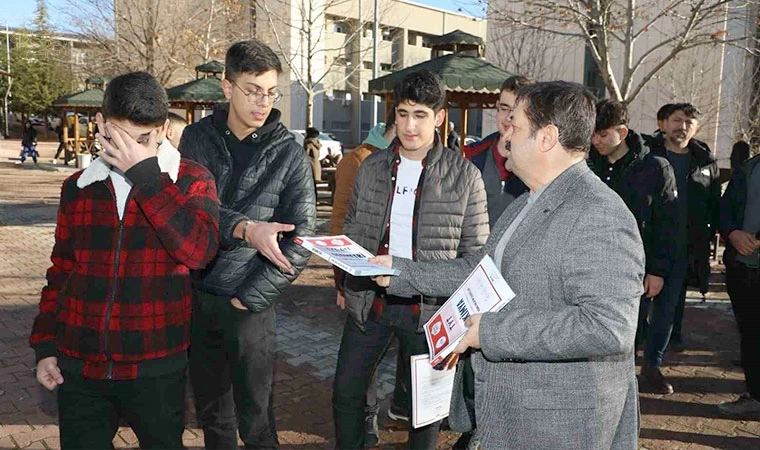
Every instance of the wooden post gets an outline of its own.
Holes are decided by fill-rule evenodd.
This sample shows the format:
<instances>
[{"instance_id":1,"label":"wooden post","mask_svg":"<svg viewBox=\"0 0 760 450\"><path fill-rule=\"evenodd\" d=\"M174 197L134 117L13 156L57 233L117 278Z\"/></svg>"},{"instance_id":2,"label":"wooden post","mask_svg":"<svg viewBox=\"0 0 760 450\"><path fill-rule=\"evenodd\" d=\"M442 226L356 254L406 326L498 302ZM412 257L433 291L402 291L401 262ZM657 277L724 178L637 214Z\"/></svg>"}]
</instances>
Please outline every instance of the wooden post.
<instances>
[{"instance_id":1,"label":"wooden post","mask_svg":"<svg viewBox=\"0 0 760 450\"><path fill-rule=\"evenodd\" d=\"M442 135L441 140L444 147L448 147L448 141L447 143L448 138L449 128L449 106L447 101L444 106L445 113L445 117L442 126Z\"/></svg>"},{"instance_id":2,"label":"wooden post","mask_svg":"<svg viewBox=\"0 0 760 450\"><path fill-rule=\"evenodd\" d=\"M193 123L193 119L194 111L192 107L191 106L187 106L189 107L186 107L186 120L187 124L191 124Z\"/></svg>"},{"instance_id":3,"label":"wooden post","mask_svg":"<svg viewBox=\"0 0 760 450\"><path fill-rule=\"evenodd\" d=\"M464 150L464 146L465 138L467 134L468 110L468 104L460 104L461 117L460 126L460 150L463 154Z\"/></svg>"},{"instance_id":4,"label":"wooden post","mask_svg":"<svg viewBox=\"0 0 760 450\"><path fill-rule=\"evenodd\" d=\"M76 156L79 154L80 136L78 112L75 108L73 112L74 114L74 149L75 167L79 169L79 160Z\"/></svg>"}]
</instances>

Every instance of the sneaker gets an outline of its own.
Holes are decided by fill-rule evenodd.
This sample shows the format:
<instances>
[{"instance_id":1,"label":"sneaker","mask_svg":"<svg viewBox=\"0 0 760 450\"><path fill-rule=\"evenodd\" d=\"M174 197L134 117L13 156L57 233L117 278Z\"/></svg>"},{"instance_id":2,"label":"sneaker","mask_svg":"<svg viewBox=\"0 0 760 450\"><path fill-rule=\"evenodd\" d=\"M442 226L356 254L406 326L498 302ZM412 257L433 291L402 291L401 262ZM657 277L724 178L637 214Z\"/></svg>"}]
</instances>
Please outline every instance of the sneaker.
<instances>
[{"instance_id":1,"label":"sneaker","mask_svg":"<svg viewBox=\"0 0 760 450\"><path fill-rule=\"evenodd\" d=\"M376 413L369 412L365 417L365 431L364 446L365 448L374 447L379 444L379 438L378 417Z\"/></svg>"},{"instance_id":2,"label":"sneaker","mask_svg":"<svg viewBox=\"0 0 760 450\"><path fill-rule=\"evenodd\" d=\"M391 420L400 421L410 421L410 416L409 411L402 407L398 406L391 402L388 412L388 416Z\"/></svg>"},{"instance_id":3,"label":"sneaker","mask_svg":"<svg viewBox=\"0 0 760 450\"><path fill-rule=\"evenodd\" d=\"M642 382L640 388L641 392L667 395L674 393L673 387L666 379L659 368L654 368L644 367L641 372L642 378Z\"/></svg>"},{"instance_id":4,"label":"sneaker","mask_svg":"<svg viewBox=\"0 0 760 450\"><path fill-rule=\"evenodd\" d=\"M743 393L737 400L730 402L725 402L718 405L718 409L722 414L729 415L743 415L755 413L760 413L760 401L756 399L751 398L748 393Z\"/></svg>"}]
</instances>

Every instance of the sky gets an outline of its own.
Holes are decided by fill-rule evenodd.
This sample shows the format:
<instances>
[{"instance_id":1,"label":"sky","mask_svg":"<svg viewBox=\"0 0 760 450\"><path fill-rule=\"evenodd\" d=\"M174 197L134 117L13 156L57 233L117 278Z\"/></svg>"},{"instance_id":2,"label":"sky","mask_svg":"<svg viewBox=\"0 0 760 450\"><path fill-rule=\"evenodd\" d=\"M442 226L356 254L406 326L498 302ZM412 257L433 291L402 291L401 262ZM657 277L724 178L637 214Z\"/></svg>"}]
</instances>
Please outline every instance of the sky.
<instances>
[{"instance_id":1,"label":"sky","mask_svg":"<svg viewBox=\"0 0 760 450\"><path fill-rule=\"evenodd\" d=\"M31 24L36 4L35 0L0 0L0 27L5 27L6 23L11 27L17 27ZM480 7L477 4L478 0L411 0L415 2L432 6L451 11L459 11L470 14L477 15L482 15ZM57 8L62 6L63 2L59 0L47 0L52 25L57 28L56 17L61 17L61 14L54 14Z\"/></svg>"}]
</instances>

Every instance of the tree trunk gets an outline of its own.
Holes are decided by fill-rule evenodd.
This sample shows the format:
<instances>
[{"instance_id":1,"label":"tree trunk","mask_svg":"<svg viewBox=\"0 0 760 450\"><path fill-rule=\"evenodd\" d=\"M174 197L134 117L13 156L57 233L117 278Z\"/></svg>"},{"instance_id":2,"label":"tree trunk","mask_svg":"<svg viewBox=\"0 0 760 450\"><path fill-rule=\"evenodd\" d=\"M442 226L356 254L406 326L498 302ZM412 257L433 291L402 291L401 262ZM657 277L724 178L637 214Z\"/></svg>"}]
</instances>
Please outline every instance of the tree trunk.
<instances>
[{"instance_id":1,"label":"tree trunk","mask_svg":"<svg viewBox=\"0 0 760 450\"><path fill-rule=\"evenodd\" d=\"M313 127L313 119L314 97L314 93L310 91L305 92L307 96L306 107L306 128Z\"/></svg>"}]
</instances>

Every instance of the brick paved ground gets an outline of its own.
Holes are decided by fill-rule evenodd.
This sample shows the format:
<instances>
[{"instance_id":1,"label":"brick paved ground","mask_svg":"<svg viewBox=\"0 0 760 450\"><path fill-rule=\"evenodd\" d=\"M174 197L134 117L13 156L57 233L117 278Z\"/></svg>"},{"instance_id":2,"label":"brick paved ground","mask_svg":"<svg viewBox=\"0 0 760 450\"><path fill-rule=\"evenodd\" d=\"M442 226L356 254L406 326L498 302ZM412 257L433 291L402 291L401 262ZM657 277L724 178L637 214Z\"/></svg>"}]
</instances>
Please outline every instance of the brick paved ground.
<instances>
[{"instance_id":1,"label":"brick paved ground","mask_svg":"<svg viewBox=\"0 0 760 450\"><path fill-rule=\"evenodd\" d=\"M54 222L60 183L73 170L49 165L18 167L6 159L18 155L13 141L0 141L0 448L58 448L55 396L37 385L33 374L34 358L26 343L38 300L53 241ZM716 292L704 304L693 294L687 306L685 330L690 349L682 354L667 353L666 371L678 392L668 397L641 394L642 424L640 447L652 450L667 449L760 449L760 417L746 417L741 420L727 420L718 415L714 405L733 398L743 390L741 371L730 363L739 357L736 330L724 293ZM277 306L278 328L275 399L280 441L285 449L328 449L334 445L330 402L331 385L344 316L335 309L330 266L313 257L308 268ZM401 448L406 438L401 426L386 419L381 417L382 448ZM380 368L381 393L388 394L393 388L394 355L389 355ZM202 433L198 428L190 408L185 444L192 448L202 448ZM129 428L122 426L114 442L116 447L136 447L136 438ZM443 432L438 447L447 450L458 435L452 432ZM48 161L56 146L41 148L41 161ZM319 206L322 228L330 207ZM714 288L721 291L720 276L715 276Z\"/></svg>"}]
</instances>

